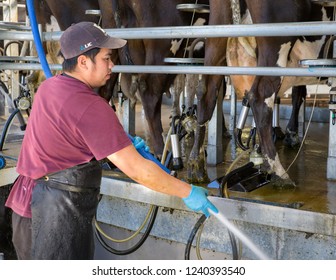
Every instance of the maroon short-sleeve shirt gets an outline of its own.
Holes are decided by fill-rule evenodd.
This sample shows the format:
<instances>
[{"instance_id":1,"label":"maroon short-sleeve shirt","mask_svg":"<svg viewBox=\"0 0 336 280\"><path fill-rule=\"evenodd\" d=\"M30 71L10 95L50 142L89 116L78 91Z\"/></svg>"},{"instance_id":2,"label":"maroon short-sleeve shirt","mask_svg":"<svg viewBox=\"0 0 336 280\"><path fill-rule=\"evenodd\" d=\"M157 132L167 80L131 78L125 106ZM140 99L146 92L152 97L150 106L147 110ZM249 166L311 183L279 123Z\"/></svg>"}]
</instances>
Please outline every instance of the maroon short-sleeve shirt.
<instances>
[{"instance_id":1,"label":"maroon short-sleeve shirt","mask_svg":"<svg viewBox=\"0 0 336 280\"><path fill-rule=\"evenodd\" d=\"M28 122L19 157L16 170L20 175L16 181L5 205L18 214L27 217L31 217L30 206L32 190L35 184L34 180L48 174L90 161L93 157L100 160L132 144L129 139L111 106L88 86L76 79L62 75L58 75L43 81L34 97L33 106Z\"/></svg>"}]
</instances>

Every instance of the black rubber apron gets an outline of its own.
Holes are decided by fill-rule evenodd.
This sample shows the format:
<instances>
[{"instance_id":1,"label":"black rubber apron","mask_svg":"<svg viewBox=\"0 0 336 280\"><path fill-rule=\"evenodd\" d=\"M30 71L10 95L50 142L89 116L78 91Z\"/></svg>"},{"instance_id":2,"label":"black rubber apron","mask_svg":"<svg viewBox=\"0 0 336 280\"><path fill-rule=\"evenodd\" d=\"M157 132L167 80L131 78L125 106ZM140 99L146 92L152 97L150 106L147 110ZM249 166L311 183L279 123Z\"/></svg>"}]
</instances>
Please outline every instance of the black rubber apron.
<instances>
[{"instance_id":1,"label":"black rubber apron","mask_svg":"<svg viewBox=\"0 0 336 280\"><path fill-rule=\"evenodd\" d=\"M37 185L33 188L31 210L32 208L32 259L43 259L76 260L93 259L94 254L93 221L98 203L102 171L101 165L96 160L89 163L80 165L56 173L50 174L37 180Z\"/></svg>"}]
</instances>

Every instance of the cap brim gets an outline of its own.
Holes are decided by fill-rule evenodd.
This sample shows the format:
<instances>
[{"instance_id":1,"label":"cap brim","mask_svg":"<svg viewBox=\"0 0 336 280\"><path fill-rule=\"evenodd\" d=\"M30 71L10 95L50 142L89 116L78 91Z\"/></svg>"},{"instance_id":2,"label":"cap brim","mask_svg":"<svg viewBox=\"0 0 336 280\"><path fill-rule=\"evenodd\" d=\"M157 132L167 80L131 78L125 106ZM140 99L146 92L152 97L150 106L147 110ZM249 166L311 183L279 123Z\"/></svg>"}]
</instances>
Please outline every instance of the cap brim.
<instances>
[{"instance_id":1,"label":"cap brim","mask_svg":"<svg viewBox=\"0 0 336 280\"><path fill-rule=\"evenodd\" d=\"M102 47L100 48L116 49L121 48L126 45L127 41L123 39L111 37L107 37L109 38L103 43L98 47Z\"/></svg>"}]
</instances>

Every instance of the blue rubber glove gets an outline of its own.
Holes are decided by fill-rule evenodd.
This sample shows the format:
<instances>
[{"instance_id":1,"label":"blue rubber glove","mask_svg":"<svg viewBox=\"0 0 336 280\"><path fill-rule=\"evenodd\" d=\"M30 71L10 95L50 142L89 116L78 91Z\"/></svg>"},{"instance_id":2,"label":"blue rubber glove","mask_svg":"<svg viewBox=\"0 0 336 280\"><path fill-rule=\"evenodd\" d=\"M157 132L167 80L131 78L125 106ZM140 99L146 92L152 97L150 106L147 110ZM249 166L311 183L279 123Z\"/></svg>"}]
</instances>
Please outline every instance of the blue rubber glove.
<instances>
[{"instance_id":1,"label":"blue rubber glove","mask_svg":"<svg viewBox=\"0 0 336 280\"><path fill-rule=\"evenodd\" d=\"M133 139L133 143L134 147L138 150L142 148L144 148L147 153L148 151L149 153L150 149L146 144L146 143L141 137L137 136L136 135Z\"/></svg>"},{"instance_id":2,"label":"blue rubber glove","mask_svg":"<svg viewBox=\"0 0 336 280\"><path fill-rule=\"evenodd\" d=\"M192 185L192 189L188 197L182 199L188 208L189 208L194 211L202 211L208 218L210 215L208 208L212 210L214 213L218 213L218 209L209 201L207 197L208 196L208 192L209 191L204 188Z\"/></svg>"}]
</instances>

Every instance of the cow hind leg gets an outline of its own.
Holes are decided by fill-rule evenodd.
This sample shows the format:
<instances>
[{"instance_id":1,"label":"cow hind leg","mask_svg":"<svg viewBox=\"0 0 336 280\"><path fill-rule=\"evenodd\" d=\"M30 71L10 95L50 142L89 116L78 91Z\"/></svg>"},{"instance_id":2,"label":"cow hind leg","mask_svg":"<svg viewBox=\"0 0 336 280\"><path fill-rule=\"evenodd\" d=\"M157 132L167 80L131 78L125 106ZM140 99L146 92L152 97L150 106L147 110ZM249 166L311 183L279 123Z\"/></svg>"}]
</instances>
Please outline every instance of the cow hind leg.
<instances>
[{"instance_id":1,"label":"cow hind leg","mask_svg":"<svg viewBox=\"0 0 336 280\"><path fill-rule=\"evenodd\" d=\"M172 105L171 114L172 118L176 116L180 116L181 115L180 104L180 97L184 87L184 75L180 74L182 75L177 75L172 86L169 89L172 99Z\"/></svg>"},{"instance_id":2,"label":"cow hind leg","mask_svg":"<svg viewBox=\"0 0 336 280\"><path fill-rule=\"evenodd\" d=\"M188 83L193 84L193 88L194 96L196 93L197 99L197 124L194 133L193 145L188 159L187 170L188 168L188 181L196 183L207 183L210 181L207 173L206 164L205 140L206 134L206 122L202 122L205 120L200 117L200 113L205 111L203 110L205 109L202 105L202 99L206 91L205 82L205 77L203 76L194 75L193 78L194 83Z\"/></svg>"},{"instance_id":3,"label":"cow hind leg","mask_svg":"<svg viewBox=\"0 0 336 280\"><path fill-rule=\"evenodd\" d=\"M301 143L298 131L298 121L299 111L302 104L306 97L307 91L306 86L296 86L298 87L293 87L292 92L292 112L288 123L286 128L285 137L283 141L285 146L293 148L298 147Z\"/></svg>"},{"instance_id":4,"label":"cow hind leg","mask_svg":"<svg viewBox=\"0 0 336 280\"><path fill-rule=\"evenodd\" d=\"M193 147L189 156L187 167L187 178L188 182L193 183L208 183L209 181L206 168L206 161L205 150L203 145L205 137L206 131L206 126L197 125L197 128L195 132L194 143Z\"/></svg>"},{"instance_id":5,"label":"cow hind leg","mask_svg":"<svg viewBox=\"0 0 336 280\"><path fill-rule=\"evenodd\" d=\"M164 147L163 130L161 119L161 114L162 94L155 90L155 86L153 82L149 79L148 84L144 78L139 78L139 95L140 95L148 127L150 138L151 145L154 151L154 153L160 160L161 158Z\"/></svg>"},{"instance_id":6,"label":"cow hind leg","mask_svg":"<svg viewBox=\"0 0 336 280\"><path fill-rule=\"evenodd\" d=\"M248 97L255 120L262 152L266 160L262 166L272 175L272 182L274 186L283 188L286 187L292 187L296 185L289 177L286 171L282 165L279 158L275 145L273 141L272 132L272 117L273 111L271 105L270 107L271 102L267 103L265 98L261 98L260 96L267 96L264 93L271 90L271 87L267 87L268 83L266 82L262 82L259 84L259 88L264 88L264 92L260 93L262 95L258 96L254 95L254 91L248 92ZM261 87L261 83L263 83L264 87Z\"/></svg>"}]
</instances>

